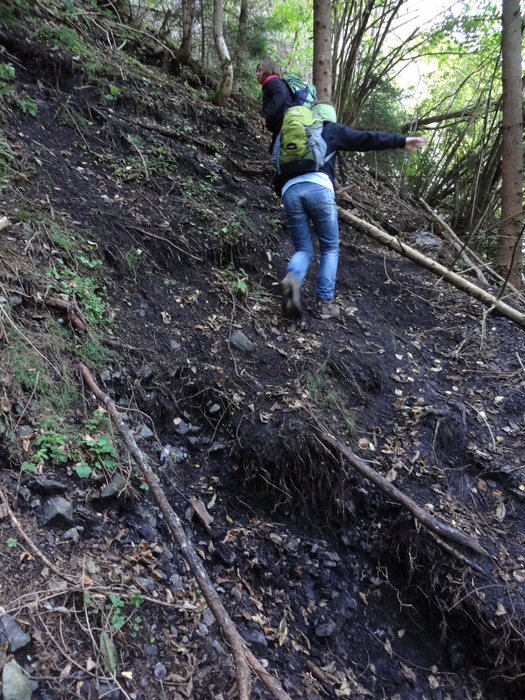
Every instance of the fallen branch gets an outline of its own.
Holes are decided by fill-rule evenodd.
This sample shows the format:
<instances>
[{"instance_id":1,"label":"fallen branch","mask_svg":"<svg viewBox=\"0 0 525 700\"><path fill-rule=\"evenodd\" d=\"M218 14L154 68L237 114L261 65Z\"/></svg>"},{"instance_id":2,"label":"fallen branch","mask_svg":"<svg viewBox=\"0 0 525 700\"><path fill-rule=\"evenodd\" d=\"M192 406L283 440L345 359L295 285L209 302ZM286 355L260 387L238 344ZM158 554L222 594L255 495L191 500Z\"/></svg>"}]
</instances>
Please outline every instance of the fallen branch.
<instances>
[{"instance_id":1,"label":"fallen branch","mask_svg":"<svg viewBox=\"0 0 525 700\"><path fill-rule=\"evenodd\" d=\"M321 440L332 447L338 452L365 477L381 489L396 501L406 507L415 518L431 531L443 538L470 549L479 554L487 555L486 551L471 537L452 527L441 522L423 509L379 473L357 457L350 449L325 432L320 435Z\"/></svg>"},{"instance_id":2,"label":"fallen branch","mask_svg":"<svg viewBox=\"0 0 525 700\"><path fill-rule=\"evenodd\" d=\"M122 419L113 401L99 389L87 368L81 364L82 378L89 389L104 405L114 423L119 430L130 453L135 459L151 492L158 504L172 534L181 552L204 595L211 610L230 646L235 662L239 695L240 700L251 700L250 667L254 672L276 700L291 700L277 679L270 675L249 649L223 605L201 561L184 530L182 522L169 503L146 456L141 452L131 432Z\"/></svg>"},{"instance_id":3,"label":"fallen branch","mask_svg":"<svg viewBox=\"0 0 525 700\"><path fill-rule=\"evenodd\" d=\"M449 282L462 291L466 292L470 296L476 299L488 307L492 308L518 325L525 329L525 315L476 286L432 259L424 255L373 225L361 219L338 207L340 218L347 223L357 227L371 237L389 248L413 261Z\"/></svg>"}]
</instances>

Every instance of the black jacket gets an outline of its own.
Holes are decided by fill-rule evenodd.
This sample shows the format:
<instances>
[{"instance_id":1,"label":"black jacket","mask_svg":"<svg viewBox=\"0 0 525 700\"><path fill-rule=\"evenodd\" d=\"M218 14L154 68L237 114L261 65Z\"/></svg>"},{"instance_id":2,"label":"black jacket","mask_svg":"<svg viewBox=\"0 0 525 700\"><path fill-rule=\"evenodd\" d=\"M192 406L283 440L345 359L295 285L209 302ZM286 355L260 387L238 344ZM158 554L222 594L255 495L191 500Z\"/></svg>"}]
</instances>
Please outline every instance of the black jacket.
<instances>
[{"instance_id":1,"label":"black jacket","mask_svg":"<svg viewBox=\"0 0 525 700\"><path fill-rule=\"evenodd\" d=\"M270 78L262 87L262 105L261 116L265 118L266 122L266 127L272 134L275 137L281 129L284 113L288 108L292 106L292 98L289 90L285 82L279 77L275 76Z\"/></svg>"},{"instance_id":2,"label":"black jacket","mask_svg":"<svg viewBox=\"0 0 525 700\"><path fill-rule=\"evenodd\" d=\"M338 150L363 152L372 151L378 151L396 148L404 148L406 139L403 135L380 132L370 132L354 130L339 123L325 122L322 134L327 146L326 158L333 154L319 170L329 175L335 190L335 168L336 154ZM276 173L274 182L276 191L280 196L283 185L297 175L288 176Z\"/></svg>"}]
</instances>

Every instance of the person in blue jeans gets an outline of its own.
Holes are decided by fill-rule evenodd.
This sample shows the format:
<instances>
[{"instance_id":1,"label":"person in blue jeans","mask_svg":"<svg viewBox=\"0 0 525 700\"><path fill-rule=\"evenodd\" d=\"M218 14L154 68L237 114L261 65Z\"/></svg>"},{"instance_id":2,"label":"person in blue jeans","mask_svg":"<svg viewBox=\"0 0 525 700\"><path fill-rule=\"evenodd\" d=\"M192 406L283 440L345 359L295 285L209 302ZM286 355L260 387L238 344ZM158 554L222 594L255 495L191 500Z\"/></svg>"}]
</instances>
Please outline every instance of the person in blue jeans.
<instances>
[{"instance_id":1,"label":"person in blue jeans","mask_svg":"<svg viewBox=\"0 0 525 700\"><path fill-rule=\"evenodd\" d=\"M340 308L334 301L334 296L339 254L339 234L338 217L335 199L335 155L337 150L354 151L376 151L394 148L402 148L414 152L429 141L421 137L409 137L381 132L369 132L353 130L337 122L335 109L330 103L318 103L312 107L312 111L324 124L322 134L327 146L325 164L317 171L295 176L276 174L274 183L277 194L281 196L287 222L295 252L288 263L285 276L281 283L283 316L292 319L301 318L301 286L314 256L314 248L312 238L312 226L319 241L320 259L316 293L316 315L324 319L340 316Z\"/></svg>"}]
</instances>

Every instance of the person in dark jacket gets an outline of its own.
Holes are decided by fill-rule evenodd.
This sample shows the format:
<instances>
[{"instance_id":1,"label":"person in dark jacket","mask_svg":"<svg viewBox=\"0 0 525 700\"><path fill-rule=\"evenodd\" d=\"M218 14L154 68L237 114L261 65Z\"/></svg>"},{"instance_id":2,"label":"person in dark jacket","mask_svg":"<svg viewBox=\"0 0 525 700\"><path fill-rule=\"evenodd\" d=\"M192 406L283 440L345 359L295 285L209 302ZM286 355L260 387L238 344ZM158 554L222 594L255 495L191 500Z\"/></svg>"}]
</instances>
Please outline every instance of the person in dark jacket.
<instances>
[{"instance_id":1,"label":"person in dark jacket","mask_svg":"<svg viewBox=\"0 0 525 700\"><path fill-rule=\"evenodd\" d=\"M302 312L300 294L301 286L314 255L311 226L319 239L320 261L316 293L317 298L316 315L324 319L339 316L341 308L333 301L338 263L339 243L338 216L335 200L335 155L338 150L353 151L377 151L394 148L402 148L414 152L429 141L421 137L409 137L381 132L369 132L353 130L337 122L335 109L328 103L318 103L311 108L315 116L324 122L322 135L327 145L325 164L317 171L295 176L276 174L274 183L276 191L281 197L295 252L288 263L285 276L281 283L283 299L283 316L293 319L300 318Z\"/></svg>"},{"instance_id":2,"label":"person in dark jacket","mask_svg":"<svg viewBox=\"0 0 525 700\"><path fill-rule=\"evenodd\" d=\"M270 151L281 128L285 111L292 106L292 96L285 82L281 79L278 65L274 61L268 60L263 60L258 65L256 69L256 76L258 81L262 87L262 99L261 122L264 127L271 132L272 136Z\"/></svg>"}]
</instances>

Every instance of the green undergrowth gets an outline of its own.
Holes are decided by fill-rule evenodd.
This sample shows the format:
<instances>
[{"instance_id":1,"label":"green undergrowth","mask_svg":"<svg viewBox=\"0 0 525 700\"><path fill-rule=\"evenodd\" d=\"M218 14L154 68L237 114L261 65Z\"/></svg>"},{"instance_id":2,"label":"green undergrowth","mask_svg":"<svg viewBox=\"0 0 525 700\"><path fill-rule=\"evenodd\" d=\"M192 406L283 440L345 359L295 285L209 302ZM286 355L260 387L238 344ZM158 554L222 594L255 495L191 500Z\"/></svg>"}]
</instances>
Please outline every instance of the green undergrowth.
<instances>
[{"instance_id":1,"label":"green undergrowth","mask_svg":"<svg viewBox=\"0 0 525 700\"><path fill-rule=\"evenodd\" d=\"M109 463L97 463L93 455L97 450L103 454L104 447L98 436L90 446L86 441L86 427L83 423L84 407L79 369L79 360L95 371L111 364L112 352L102 343L106 334L111 334L112 317L105 300L106 290L103 281L104 264L98 255L98 246L85 235L75 231L57 219L51 221L38 211L18 211L30 238L39 242L39 255L47 251L44 258L32 255L30 246L13 238L7 239L0 254L11 261L11 277L24 282L22 286L31 293L25 294L15 303L17 295L12 283L0 276L0 295L3 301L0 307L0 351L2 355L2 366L0 372L0 396L3 411L0 417L0 432L13 462L23 463L23 470L39 472L63 463L62 455L80 466L81 476L91 475L94 468L109 470ZM64 300L73 303L82 322L77 325L60 305ZM83 452L77 445L83 441ZM81 454L87 455L83 462L80 458Z\"/></svg>"}]
</instances>

